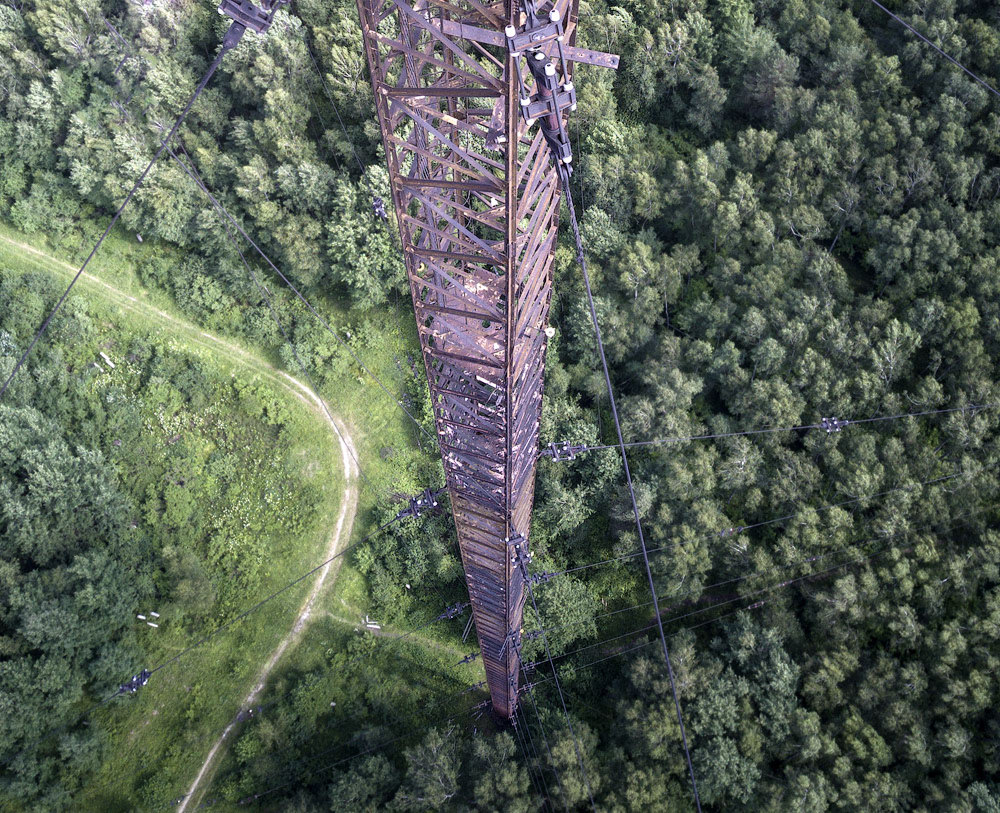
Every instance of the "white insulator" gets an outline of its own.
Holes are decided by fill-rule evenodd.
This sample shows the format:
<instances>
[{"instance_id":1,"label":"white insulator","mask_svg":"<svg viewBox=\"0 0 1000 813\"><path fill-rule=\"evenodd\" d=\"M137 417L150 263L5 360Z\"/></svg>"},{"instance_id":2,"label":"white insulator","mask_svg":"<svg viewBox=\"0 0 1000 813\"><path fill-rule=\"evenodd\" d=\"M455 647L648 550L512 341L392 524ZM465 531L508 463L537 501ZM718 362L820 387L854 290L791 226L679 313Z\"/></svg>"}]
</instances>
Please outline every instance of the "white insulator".
<instances>
[{"instance_id":1,"label":"white insulator","mask_svg":"<svg viewBox=\"0 0 1000 813\"><path fill-rule=\"evenodd\" d=\"M570 106L570 110L571 112L575 112L577 109L577 103L576 105L575 103Z\"/></svg>"},{"instance_id":2,"label":"white insulator","mask_svg":"<svg viewBox=\"0 0 1000 813\"><path fill-rule=\"evenodd\" d=\"M573 157L572 159L572 155L568 155L563 158L563 162L567 164L568 164L572 163Z\"/></svg>"},{"instance_id":3,"label":"white insulator","mask_svg":"<svg viewBox=\"0 0 1000 813\"><path fill-rule=\"evenodd\" d=\"M550 76L554 76L556 72L555 66L550 62L546 64L544 71L545 71L545 75Z\"/></svg>"},{"instance_id":4,"label":"white insulator","mask_svg":"<svg viewBox=\"0 0 1000 813\"><path fill-rule=\"evenodd\" d=\"M538 62L547 58L545 54L540 51L539 51L535 53L534 57Z\"/></svg>"},{"instance_id":5,"label":"white insulator","mask_svg":"<svg viewBox=\"0 0 1000 813\"><path fill-rule=\"evenodd\" d=\"M516 35L516 28L512 25L507 25L505 29L505 36L512 38Z\"/></svg>"},{"instance_id":6,"label":"white insulator","mask_svg":"<svg viewBox=\"0 0 1000 813\"><path fill-rule=\"evenodd\" d=\"M521 105L526 107L527 106L531 103L531 99L528 97L521 97L520 99L520 103Z\"/></svg>"},{"instance_id":7,"label":"white insulator","mask_svg":"<svg viewBox=\"0 0 1000 813\"><path fill-rule=\"evenodd\" d=\"M549 13L549 17L550 21L554 23L559 21L561 17L560 13L557 9L553 8Z\"/></svg>"},{"instance_id":8,"label":"white insulator","mask_svg":"<svg viewBox=\"0 0 1000 813\"><path fill-rule=\"evenodd\" d=\"M574 88L574 84L570 81L563 84L563 90L566 92L571 92Z\"/></svg>"}]
</instances>

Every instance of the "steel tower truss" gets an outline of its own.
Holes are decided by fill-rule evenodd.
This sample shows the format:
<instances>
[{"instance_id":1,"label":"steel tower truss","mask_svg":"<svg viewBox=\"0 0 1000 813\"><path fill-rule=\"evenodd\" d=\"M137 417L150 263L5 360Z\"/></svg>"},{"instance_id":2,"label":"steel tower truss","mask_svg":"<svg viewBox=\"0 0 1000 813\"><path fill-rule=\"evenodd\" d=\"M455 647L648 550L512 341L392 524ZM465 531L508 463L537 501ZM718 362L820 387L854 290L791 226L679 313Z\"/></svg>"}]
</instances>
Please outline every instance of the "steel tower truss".
<instances>
[{"instance_id":1,"label":"steel tower truss","mask_svg":"<svg viewBox=\"0 0 1000 813\"><path fill-rule=\"evenodd\" d=\"M493 708L503 719L513 716L517 701L524 581L513 548L526 551L533 500L553 259L560 199L560 172L568 173L571 159L565 128L566 114L576 105L570 66L573 60L617 68L617 57L574 47L579 0L558 0L536 7L531 0L358 0L363 34L390 176L392 193L458 537Z\"/></svg>"}]
</instances>

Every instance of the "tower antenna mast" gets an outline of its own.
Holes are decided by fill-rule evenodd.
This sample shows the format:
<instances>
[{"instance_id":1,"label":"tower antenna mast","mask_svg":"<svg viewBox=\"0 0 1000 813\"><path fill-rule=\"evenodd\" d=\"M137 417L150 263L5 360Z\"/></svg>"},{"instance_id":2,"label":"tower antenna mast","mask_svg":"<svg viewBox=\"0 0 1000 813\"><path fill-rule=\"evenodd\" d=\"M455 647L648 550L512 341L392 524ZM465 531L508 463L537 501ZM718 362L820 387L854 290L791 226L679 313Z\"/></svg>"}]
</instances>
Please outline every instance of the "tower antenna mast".
<instances>
[{"instance_id":1,"label":"tower antenna mast","mask_svg":"<svg viewBox=\"0 0 1000 813\"><path fill-rule=\"evenodd\" d=\"M533 500L552 276L562 179L571 173L572 154L565 123L577 104L571 69L575 61L617 69L618 57L575 46L579 0L538 3L533 0L358 0L363 38L388 165L391 188L444 467L488 686L497 716L512 718L518 697L518 653L524 601L524 580L514 555L514 544L527 551Z\"/></svg>"}]
</instances>

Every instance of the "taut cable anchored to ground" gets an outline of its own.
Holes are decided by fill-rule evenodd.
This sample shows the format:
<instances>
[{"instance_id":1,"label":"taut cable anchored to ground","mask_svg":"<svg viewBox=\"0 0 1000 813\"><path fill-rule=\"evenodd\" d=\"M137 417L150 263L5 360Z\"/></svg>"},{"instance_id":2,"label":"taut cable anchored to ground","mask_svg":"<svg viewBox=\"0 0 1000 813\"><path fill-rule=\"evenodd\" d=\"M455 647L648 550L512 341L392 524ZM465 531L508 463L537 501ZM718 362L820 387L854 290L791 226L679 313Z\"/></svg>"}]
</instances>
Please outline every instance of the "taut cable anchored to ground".
<instances>
[{"instance_id":1,"label":"taut cable anchored to ground","mask_svg":"<svg viewBox=\"0 0 1000 813\"><path fill-rule=\"evenodd\" d=\"M302 746L303 742L296 741L282 747L262 752L242 763L236 768L231 768L219 777L213 778L213 783L217 784L240 770L246 770L264 760L272 760L291 749ZM311 732L310 738L326 732L335 726L342 728L349 723L364 722L370 711L366 710L342 716L336 716ZM432 705L425 707L425 711L442 707L480 687L476 684L437 698ZM272 707L296 693L297 688L293 686L277 697L261 705L258 710L260 712L267 708ZM184 795L174 797L171 802L166 802L159 807L175 806ZM313 758L337 749L338 745L313 754L308 758ZM282 771L302 760L293 758L283 764ZM259 713L245 721L261 719L265 716ZM412 734L423 728L422 724L411 729ZM214 734L202 739L199 742L205 739L217 739L218 735ZM478 708L478 704L469 708L470 712ZM109 781L104 787L110 786L114 781Z\"/></svg>"},{"instance_id":2,"label":"taut cable anchored to ground","mask_svg":"<svg viewBox=\"0 0 1000 813\"><path fill-rule=\"evenodd\" d=\"M435 439L388 389L381 380L357 355L347 342L342 339L328 322L313 306L299 290L272 261L268 256L210 191L207 187L199 181L182 161L181 165L217 209L228 221L312 314L335 340L393 401L421 433L433 442Z\"/></svg>"},{"instance_id":3,"label":"taut cable anchored to ground","mask_svg":"<svg viewBox=\"0 0 1000 813\"><path fill-rule=\"evenodd\" d=\"M516 709L514 714L511 719L511 726L523 758L526 769L528 771L529 779L535 792L542 801L543 809L544 809L547 792L543 792L536 778L531 765L533 759L532 755L528 752L527 740L522 732L520 722L521 716L519 713L521 709Z\"/></svg>"},{"instance_id":4,"label":"taut cable anchored to ground","mask_svg":"<svg viewBox=\"0 0 1000 813\"><path fill-rule=\"evenodd\" d=\"M758 600L699 623L682 627L668 634L669 639L693 630L718 622L742 612L758 609L765 605L765 601ZM581 664L574 664L573 668L577 671L638 651L655 643L655 638L637 644L615 653ZM842 563L840 566L804 576L781 585L783 587L813 578L821 579L843 566L870 560L886 552L882 551L860 559ZM606 639L598 644L605 644L632 635L636 635L653 630L656 624L652 624L625 634ZM554 656L558 658L567 657L594 647L596 645L589 645L562 655ZM552 676L545 676L535 679L533 685L539 685L552 682ZM710 609L734 602L730 601L714 604ZM691 614L667 620L674 621L691 616ZM743 600L749 600L753 595L739 597ZM974 512L966 516L970 516L983 512ZM951 530L954 525L945 530Z\"/></svg>"},{"instance_id":5,"label":"taut cable anchored to ground","mask_svg":"<svg viewBox=\"0 0 1000 813\"><path fill-rule=\"evenodd\" d=\"M577 759L593 810L597 811L596 805L586 769L581 746L570 717L565 699L544 631L543 629L541 638L552 672L567 726L572 736ZM527 572L527 553L518 545L514 545L516 562L520 570L536 616L540 622L541 617L534 594L532 582ZM519 641L515 641L514 648L520 669L523 666L520 656ZM519 638L519 634L515 630L514 634Z\"/></svg>"},{"instance_id":6,"label":"taut cable anchored to ground","mask_svg":"<svg viewBox=\"0 0 1000 813\"><path fill-rule=\"evenodd\" d=\"M525 680L524 686L520 690L522 694L526 692L538 723L539 729L548 759L554 773L559 790L564 800L566 799L566 794L558 768L553 757L549 742L539 710L534 697L533 686L529 681L527 671L523 662L521 644L514 649L519 668ZM549 793L547 782L545 782L544 771L539 771L546 788L546 797ZM530 738L530 729L526 724L526 730ZM535 748L532 741L532 748Z\"/></svg>"},{"instance_id":7,"label":"taut cable anchored to ground","mask_svg":"<svg viewBox=\"0 0 1000 813\"><path fill-rule=\"evenodd\" d=\"M303 41L327 99L336 116L350 148L353 157L358 167L362 180L366 185L373 198L375 197L374 191L367 179L364 165L360 158L331 92L323 74L322 69L317 60L309 40L308 27L296 7L296 11L303 22Z\"/></svg>"},{"instance_id":8,"label":"taut cable anchored to ground","mask_svg":"<svg viewBox=\"0 0 1000 813\"><path fill-rule=\"evenodd\" d=\"M874 5L907 29L931 47L942 56L956 66L995 96L1000 97L999 91L946 52L914 27L876 0L868 0Z\"/></svg>"},{"instance_id":9,"label":"taut cable anchored to ground","mask_svg":"<svg viewBox=\"0 0 1000 813\"><path fill-rule=\"evenodd\" d=\"M143 670L146 679L166 668L236 624L324 567L372 538L400 519L397 517L385 523L358 541L346 546L333 555L298 577L254 604L231 619L222 624L167 660L151 669ZM14 754L3 760L0 765L6 765L22 754L54 735L76 724L90 715L93 711L123 694L120 686L119 691L90 706L72 722L52 729L38 737Z\"/></svg>"},{"instance_id":10,"label":"taut cable anchored to ground","mask_svg":"<svg viewBox=\"0 0 1000 813\"><path fill-rule=\"evenodd\" d=\"M287 584L256 603L232 619L226 622L194 643L150 671L152 675L165 668L251 614L278 596L282 594L315 573L323 567L374 537L395 523L398 519L394 518L382 524L382 525L356 542L346 546L333 555Z\"/></svg>"},{"instance_id":11,"label":"taut cable anchored to ground","mask_svg":"<svg viewBox=\"0 0 1000 813\"><path fill-rule=\"evenodd\" d=\"M669 600L686 599L661 611L664 612L677 609L689 603L693 600L686 598L697 593L703 594L707 590L747 581L756 577L766 575L763 571L758 570L747 574L704 585L696 589L671 595ZM836 554L846 552L856 546L891 537L877 536L791 562L776 568L778 572L802 565L820 561ZM651 607L652 601L625 607L598 614L592 617L595 620ZM590 623L590 619L543 628L547 632L570 628ZM524 633L533 636L542 632L541 628ZM982 513L978 511L963 515L959 518ZM651 548L650 553L655 551Z\"/></svg>"},{"instance_id":12,"label":"taut cable anchored to ground","mask_svg":"<svg viewBox=\"0 0 1000 813\"><path fill-rule=\"evenodd\" d=\"M219 215L228 238L237 252L243 265L251 278L258 292L265 302L272 318L287 345L330 424L334 429L343 447L348 451L356 466L359 474L370 486L370 482L364 472L351 444L347 443L318 388L312 378L307 366L300 357L295 346L285 329L264 286L247 260L232 231L229 222L214 198L209 195L214 209ZM172 149L168 148L170 154L204 193L208 192L189 154L181 144L181 148L188 160L188 164L181 160Z\"/></svg>"},{"instance_id":13,"label":"taut cable anchored to ground","mask_svg":"<svg viewBox=\"0 0 1000 813\"><path fill-rule=\"evenodd\" d=\"M825 505L812 509L817 512L853 504L899 492L911 491L924 486L954 479L977 472L956 471L950 474L937 477L909 485L900 486L880 492ZM788 514L744 526L732 527L697 537L699 539L721 536L730 536L750 530L775 524L796 518L797 514ZM549 576L559 576L632 559L643 556L644 551L635 552L554 572ZM645 549L645 554L657 553L685 546L685 542ZM1000 462L984 466L981 470L993 468L1000 464Z\"/></svg>"},{"instance_id":14,"label":"taut cable anchored to ground","mask_svg":"<svg viewBox=\"0 0 1000 813\"><path fill-rule=\"evenodd\" d=\"M625 448L637 448L680 443L699 440L710 440L821 429L831 434L852 426L881 422L888 422L906 418L940 415L954 413L973 413L984 410L996 409L1000 403L970 404L965 406L870 417L861 419L849 419L825 418L818 423L779 427L769 427L720 433L673 437L650 440L625 442ZM540 450L538 454L560 460L572 459L576 455L591 451L608 450L621 448L618 444L589 445L561 442L549 444Z\"/></svg>"},{"instance_id":15,"label":"taut cable anchored to ground","mask_svg":"<svg viewBox=\"0 0 1000 813\"><path fill-rule=\"evenodd\" d=\"M15 364L12 370L0 388L0 399L6 393L16 375L25 362L33 349L67 299L70 293L101 246L145 180L153 166L168 146L195 103L222 62L223 58L239 41L245 31L244 27L235 21L226 34L219 52L201 79L194 92L140 175L113 216L106 228L99 238L63 293Z\"/></svg>"},{"instance_id":16,"label":"taut cable anchored to ground","mask_svg":"<svg viewBox=\"0 0 1000 813\"><path fill-rule=\"evenodd\" d=\"M777 592L795 584L815 579L820 580L842 569L867 562L892 552L896 546L895 542L887 542L866 555L850 558L822 570L808 573L739 595L721 600L685 613L664 619L664 623L670 623L706 613L718 608L727 606L737 602L755 599L761 596ZM658 625L654 622L618 635L554 656L555 659L565 658L593 648L607 644L620 639L652 631ZM860 541L858 545L865 545L875 541L895 540L915 531L903 530L886 537L878 536ZM984 512L981 510L960 515L944 531L954 530L961 521ZM778 570L782 570L820 558L815 556L812 560L794 563ZM662 614L680 607L672 607L661 610ZM744 579L762 574L754 573ZM921 530L928 532L932 529L926 528ZM703 589L708 589L714 585L708 585ZM541 661L533 665L547 662Z\"/></svg>"},{"instance_id":17,"label":"taut cable anchored to ground","mask_svg":"<svg viewBox=\"0 0 1000 813\"><path fill-rule=\"evenodd\" d=\"M250 804L291 785L301 785L306 778L323 773L337 766L366 755L382 750L391 745L407 738L421 730L471 713L483 707L488 701L484 701L471 708L444 716L399 735L364 749L350 756L336 760L321 767L315 768L308 767L294 775L293 779L252 794L241 799L238 804L242 806ZM310 759L314 759L334 749L327 749L311 755Z\"/></svg>"},{"instance_id":18,"label":"taut cable anchored to ground","mask_svg":"<svg viewBox=\"0 0 1000 813\"><path fill-rule=\"evenodd\" d=\"M701 813L700 798L683 719L683 714L659 609L657 597L630 470L625 443L622 431L592 292L579 225L577 221L569 181L569 172L563 167L559 173L561 179L577 250L577 260L583 276L590 314L595 331L597 345L608 394L610 408L615 426L640 545L657 620L658 629L668 673L695 802L697 810Z\"/></svg>"}]
</instances>

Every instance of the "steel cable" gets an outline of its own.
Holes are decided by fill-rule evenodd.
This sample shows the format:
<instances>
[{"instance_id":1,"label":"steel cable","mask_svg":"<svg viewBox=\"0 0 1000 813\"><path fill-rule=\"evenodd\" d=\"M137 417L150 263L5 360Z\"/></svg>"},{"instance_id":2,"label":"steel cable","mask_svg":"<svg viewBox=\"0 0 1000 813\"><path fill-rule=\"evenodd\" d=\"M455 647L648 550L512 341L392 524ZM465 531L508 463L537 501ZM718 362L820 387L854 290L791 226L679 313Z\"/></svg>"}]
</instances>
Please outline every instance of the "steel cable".
<instances>
[{"instance_id":1,"label":"steel cable","mask_svg":"<svg viewBox=\"0 0 1000 813\"><path fill-rule=\"evenodd\" d=\"M974 80L994 95L1000 98L1000 92L947 53L909 23L902 19L876 0L868 0L874 5L929 45L942 56L959 68Z\"/></svg>"},{"instance_id":2,"label":"steel cable","mask_svg":"<svg viewBox=\"0 0 1000 813\"><path fill-rule=\"evenodd\" d=\"M416 427L421 432L431 441L436 440L417 420L406 408L386 387L378 376L364 364L351 347L336 332L297 288L271 260L211 192L203 185L199 187L209 199L226 217L231 224L313 315L338 343L351 357L378 385L385 392Z\"/></svg>"},{"instance_id":3,"label":"steel cable","mask_svg":"<svg viewBox=\"0 0 1000 813\"><path fill-rule=\"evenodd\" d=\"M708 440L776 433L781 433L824 428L821 423L815 423L783 427L763 428L749 430L666 438L653 440L625 442L625 448L654 446L700 440ZM917 417L962 412L970 412L997 408L1000 404L992 403L981 405L970 404L966 406L866 418L846 421L845 426L896 420L909 417ZM590 451L617 449L621 447L617 444L606 444L602 445L585 446L574 450L577 454ZM539 452L545 452L544 446Z\"/></svg>"},{"instance_id":4,"label":"steel cable","mask_svg":"<svg viewBox=\"0 0 1000 813\"><path fill-rule=\"evenodd\" d=\"M40 327L0 388L0 400L4 396L14 378L27 359L33 349L67 299L70 293L101 246L143 183L155 163L165 150L221 63L226 54L234 47L238 39L234 40L228 32L219 52L200 81L192 95L173 125L113 216L106 228L74 276L66 289ZM230 32L234 30L231 26Z\"/></svg>"},{"instance_id":5,"label":"steel cable","mask_svg":"<svg viewBox=\"0 0 1000 813\"><path fill-rule=\"evenodd\" d=\"M567 725L573 738L576 755L583 779L587 789L592 808L596 813L597 808L584 762L580 742L572 723L553 660L548 645L546 637L543 630L542 637L543 645L552 670L553 677ZM522 559L521 566L523 576L537 618L541 619L531 582Z\"/></svg>"},{"instance_id":6,"label":"steel cable","mask_svg":"<svg viewBox=\"0 0 1000 813\"><path fill-rule=\"evenodd\" d=\"M951 474L927 480L911 485L897 487L874 494L829 504L811 510L818 512L853 504L899 492L911 491L920 487L957 478L967 473L960 471ZM643 555L642 550L608 559L569 568L549 574L553 576L564 575L636 558ZM789 514L745 526L738 526L728 530L739 533L793 519L798 514ZM676 543L647 549L645 553L656 553L683 547L689 543ZM696 536L694 540L715 538L720 535L719 531L709 534ZM983 470L996 467L1000 461L983 467Z\"/></svg>"},{"instance_id":7,"label":"steel cable","mask_svg":"<svg viewBox=\"0 0 1000 813\"><path fill-rule=\"evenodd\" d=\"M366 476L352 447L347 441L336 422L312 377L285 329L274 307L271 299L255 272L248 262L225 217L212 198L214 209L221 217L226 233L252 280L258 292L264 300L272 318L300 368L313 394L319 403L326 417L340 440L342 447L347 450L353 460L362 479L371 487L371 482ZM168 147L169 153L204 193L208 192L190 156L182 145L181 148L190 163L190 168Z\"/></svg>"},{"instance_id":8,"label":"steel cable","mask_svg":"<svg viewBox=\"0 0 1000 813\"><path fill-rule=\"evenodd\" d=\"M812 578L820 578L845 567L866 562L890 552L895 547L891 544L885 544L870 554L841 562L826 569L806 574L740 595L710 604L704 607L679 615L665 619L663 623L669 623L698 615L740 601L755 598ZM626 637L650 631L657 626L653 623L579 648L553 657L562 658ZM901 531L885 538L892 539L905 535L909 531ZM883 537L873 537L857 544L864 545ZM959 519L974 515L982 511L963 515ZM664 609L663 614L678 607ZM945 529L952 530L958 522ZM807 560L796 564L806 564ZM761 574L756 573L746 578Z\"/></svg>"},{"instance_id":9,"label":"steel cable","mask_svg":"<svg viewBox=\"0 0 1000 813\"><path fill-rule=\"evenodd\" d=\"M661 641L689 772L696 808L701 813L700 798L683 719L683 715L658 606L658 601L648 556L624 441L594 301L578 222L576 218L568 172L564 166L559 171L569 212L569 218L576 243L577 259L583 276L588 303L607 389L611 413L614 421L626 479L650 589L653 599Z\"/></svg>"},{"instance_id":10,"label":"steel cable","mask_svg":"<svg viewBox=\"0 0 1000 813\"><path fill-rule=\"evenodd\" d=\"M181 651L148 671L148 677L166 668L236 624L294 586L315 573L322 568L375 536L396 522L398 517L383 524L360 540L341 549L335 554L232 618ZM121 695L121 690L91 705L72 722L61 725L41 735L12 755L3 760L0 765L6 765L19 756L54 735L74 726L87 717L96 709L108 703Z\"/></svg>"}]
</instances>

